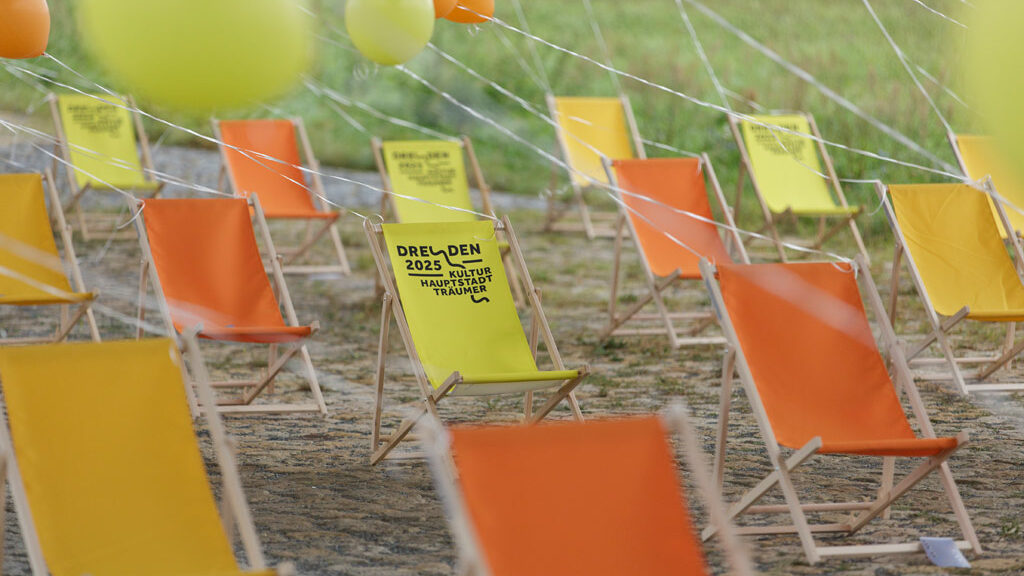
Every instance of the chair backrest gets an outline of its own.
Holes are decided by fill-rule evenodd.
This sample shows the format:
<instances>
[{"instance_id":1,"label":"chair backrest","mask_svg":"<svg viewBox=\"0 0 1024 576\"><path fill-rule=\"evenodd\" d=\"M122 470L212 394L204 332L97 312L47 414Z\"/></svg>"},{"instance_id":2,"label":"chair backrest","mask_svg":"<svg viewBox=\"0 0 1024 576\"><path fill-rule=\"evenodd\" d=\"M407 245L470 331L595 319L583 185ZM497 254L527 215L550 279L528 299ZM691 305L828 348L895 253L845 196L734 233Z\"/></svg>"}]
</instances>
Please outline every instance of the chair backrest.
<instances>
[{"instance_id":1,"label":"chair backrest","mask_svg":"<svg viewBox=\"0 0 1024 576\"><path fill-rule=\"evenodd\" d=\"M432 385L438 387L457 369L467 379L479 375L536 372L537 368L515 306L500 254L494 224L490 221L471 222L395 224L382 224L383 232L400 299L419 358Z\"/></svg>"},{"instance_id":2,"label":"chair backrest","mask_svg":"<svg viewBox=\"0 0 1024 576\"><path fill-rule=\"evenodd\" d=\"M143 187L152 184L145 176L141 165L132 114L125 99L110 95L63 94L56 97L61 126L68 145L70 160L78 187L108 188L112 186L123 188Z\"/></svg>"},{"instance_id":3,"label":"chair backrest","mask_svg":"<svg viewBox=\"0 0 1024 576\"><path fill-rule=\"evenodd\" d=\"M217 120L222 147L236 196L245 197L254 192L258 194L265 213L270 217L281 215L299 215L317 212L305 183L295 126L292 121L284 119L257 119L253 120Z\"/></svg>"},{"instance_id":4,"label":"chair backrest","mask_svg":"<svg viewBox=\"0 0 1024 576\"><path fill-rule=\"evenodd\" d=\"M27 304L55 300L54 295L33 284L38 283L66 293L72 292L67 276L63 273L62 264L56 245L47 210L42 175L35 173L0 175L0 201L4 208L0 212L0 265L31 280L30 282L0 272L0 303L6 302Z\"/></svg>"},{"instance_id":5,"label":"chair backrest","mask_svg":"<svg viewBox=\"0 0 1024 576\"><path fill-rule=\"evenodd\" d=\"M915 438L877 347L862 303L853 267L840 263L815 262L780 264L729 264L716 266L724 306L777 441L788 448L799 448L818 435L827 444Z\"/></svg>"},{"instance_id":6,"label":"chair backrest","mask_svg":"<svg viewBox=\"0 0 1024 576\"><path fill-rule=\"evenodd\" d=\"M635 574L656 575L709 573L690 518L666 430L658 417L518 427L459 428L451 429L452 451L468 516L489 570L494 576L576 574Z\"/></svg>"},{"instance_id":7,"label":"chair backrest","mask_svg":"<svg viewBox=\"0 0 1024 576\"><path fill-rule=\"evenodd\" d=\"M894 185L889 187L895 217L934 309L942 315L951 316L965 306L978 313L1005 310L1024 310L1024 288L992 218L987 194L965 184L929 184L925 185Z\"/></svg>"},{"instance_id":8,"label":"chair backrest","mask_svg":"<svg viewBox=\"0 0 1024 576\"><path fill-rule=\"evenodd\" d=\"M753 117L756 122L741 121L743 144L750 159L752 175L763 198L771 211L779 213L791 208L794 212L835 209L838 205L830 193L815 141L808 137L771 129L775 126L795 132L812 135L810 123L806 116L798 114L785 115L758 115Z\"/></svg>"},{"instance_id":9,"label":"chair backrest","mask_svg":"<svg viewBox=\"0 0 1024 576\"><path fill-rule=\"evenodd\" d=\"M239 570L221 522L206 473L186 399L180 358L176 345L166 338L135 341L64 344L0 349L0 375L15 460L45 562L53 575L108 574L115 575L230 574Z\"/></svg>"},{"instance_id":10,"label":"chair backrest","mask_svg":"<svg viewBox=\"0 0 1024 576\"><path fill-rule=\"evenodd\" d=\"M201 322L205 329L232 327L280 327L285 325L257 246L247 199L152 199L144 202L142 215L153 261L176 328L181 331Z\"/></svg>"},{"instance_id":11,"label":"chair backrest","mask_svg":"<svg viewBox=\"0 0 1024 576\"><path fill-rule=\"evenodd\" d=\"M971 179L979 180L991 175L993 184L1000 195L1014 205L1005 207L1005 212L1015 230L1024 231L1024 214L1017 210L1024 210L1024 189L1012 166L1002 157L993 138L985 136L969 135L955 135L955 143L967 174ZM992 215L1001 234L1005 237L1002 222L992 204Z\"/></svg>"},{"instance_id":12,"label":"chair backrest","mask_svg":"<svg viewBox=\"0 0 1024 576\"><path fill-rule=\"evenodd\" d=\"M730 263L732 260L715 225L707 194L701 160L696 158L614 160L612 164L619 187L629 193L620 194L621 199L629 207L627 211L641 252L655 275L668 276L678 269L687 278L700 278L699 262L702 257L714 262ZM680 210L708 219L703 221L675 210ZM670 234L689 248L681 246L665 234Z\"/></svg>"},{"instance_id":13,"label":"chair backrest","mask_svg":"<svg viewBox=\"0 0 1024 576\"><path fill-rule=\"evenodd\" d=\"M398 221L404 223L431 222L463 222L476 220L470 194L462 148L459 143L441 140L418 140L414 141L384 141L381 145L385 164L392 191L401 195L392 197ZM462 210L452 210L444 206L456 207ZM411 198L419 198L428 202L421 202Z\"/></svg>"},{"instance_id":14,"label":"chair backrest","mask_svg":"<svg viewBox=\"0 0 1024 576\"><path fill-rule=\"evenodd\" d=\"M602 163L602 155L610 160L635 158L622 98L572 97L554 97L553 102L554 114L567 155L566 161L573 170L571 176L573 181L580 185L589 185L591 179L604 183L609 182Z\"/></svg>"}]
</instances>

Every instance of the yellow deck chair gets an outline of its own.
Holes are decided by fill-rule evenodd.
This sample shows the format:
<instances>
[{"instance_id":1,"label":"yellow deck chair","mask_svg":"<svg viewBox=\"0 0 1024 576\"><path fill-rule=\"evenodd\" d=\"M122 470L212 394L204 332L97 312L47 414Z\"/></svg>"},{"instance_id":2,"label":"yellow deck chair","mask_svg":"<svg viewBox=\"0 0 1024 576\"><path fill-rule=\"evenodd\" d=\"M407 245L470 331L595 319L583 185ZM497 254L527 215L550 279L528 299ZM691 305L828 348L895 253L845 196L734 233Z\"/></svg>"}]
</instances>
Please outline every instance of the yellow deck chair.
<instances>
[{"instance_id":1,"label":"yellow deck chair","mask_svg":"<svg viewBox=\"0 0 1024 576\"><path fill-rule=\"evenodd\" d=\"M462 426L443 430L439 421L425 420L424 450L430 458L436 486L447 506L449 522L459 555L460 574L478 576L557 575L620 576L624 574L705 576L711 573L692 521L692 503L699 502L718 530L724 560L737 576L755 574L752 563L724 514L721 497L713 483L700 446L700 439L682 404L674 404L658 415L534 426ZM672 436L678 439L689 480L696 485L697 496L688 497L680 483Z\"/></svg>"},{"instance_id":2,"label":"yellow deck chair","mask_svg":"<svg viewBox=\"0 0 1024 576\"><path fill-rule=\"evenodd\" d=\"M1014 205L1003 207L1013 229L1019 234L1024 228L1024 190L1015 174L1015 172L1000 155L993 138L984 136L956 134L949 132L948 137L962 171L972 180L982 180L988 176L992 178L994 186L999 195ZM992 214L1002 236L1006 237L1005 229L993 203Z\"/></svg>"},{"instance_id":3,"label":"yellow deck chair","mask_svg":"<svg viewBox=\"0 0 1024 576\"><path fill-rule=\"evenodd\" d=\"M157 197L164 184L153 179L153 164L148 140L133 98L107 95L63 94L50 94L48 98L54 122L58 152L63 159L68 185L69 197L64 206L66 213L74 208L81 233L86 240L96 235L89 228L100 225L113 228L116 219L100 213L86 214L81 205L85 193L90 190L108 190L115 188L128 192L139 191L150 197ZM132 237L129 231L122 234L115 233L109 234L117 237ZM55 158L54 173L59 164Z\"/></svg>"},{"instance_id":4,"label":"yellow deck chair","mask_svg":"<svg viewBox=\"0 0 1024 576\"><path fill-rule=\"evenodd\" d=\"M614 235L612 224L618 215L614 213L603 214L593 213L588 209L583 193L586 188L609 183L602 160L646 158L643 142L638 132L630 103L626 96L611 98L585 97L557 97L548 93L547 100L549 112L556 125L556 136L562 156L569 169L570 187L582 221L581 227L557 222L565 216L566 207L558 205L553 193L549 197L546 230L583 230L589 238ZM606 220L604 228L598 228L596 220Z\"/></svg>"},{"instance_id":5,"label":"yellow deck chair","mask_svg":"<svg viewBox=\"0 0 1024 576\"><path fill-rule=\"evenodd\" d=\"M485 180L470 138L464 135L460 141L430 140L385 141L375 138L370 141L383 185L384 192L381 199L381 215L387 214L389 209L398 223L459 222L478 221L477 211L495 217L489 186ZM516 301L523 302L523 296L516 271L509 258L508 242L500 241L499 245ZM482 211L473 207L465 159L468 162L481 197Z\"/></svg>"},{"instance_id":6,"label":"yellow deck chair","mask_svg":"<svg viewBox=\"0 0 1024 576\"><path fill-rule=\"evenodd\" d=\"M832 162L813 117L805 112L785 115L763 115L753 116L754 121L740 121L730 115L730 126L741 155L740 173L734 209L738 215L745 174L749 175L754 192L759 202L765 223L761 231L768 231L771 235L780 259L787 262L787 256L776 224L784 217L810 217L819 219L818 233L810 248L819 249L830 239L845 227L849 228L859 251L865 258L869 258L855 219L862 211L862 206L849 206ZM838 219L830 228L825 225L828 218ZM773 130L776 126L792 132ZM816 140L798 134L813 136Z\"/></svg>"},{"instance_id":7,"label":"yellow deck chair","mask_svg":"<svg viewBox=\"0 0 1024 576\"><path fill-rule=\"evenodd\" d=\"M404 439L424 412L438 418L438 403L445 397L525 393L525 417L528 422L540 421L565 399L577 420L583 417L572 391L587 374L588 368L565 369L536 291L527 271L514 233L507 219L499 221L399 224L364 224L374 260L385 287L379 347L376 409L373 426L371 464L379 461ZM387 438L380 438L389 332L392 315L397 322L424 403ZM513 261L520 267L532 318L528 341L510 292L496 237L497 232L504 232L510 244ZM554 370L539 370L536 360L537 336L542 338ZM555 389L539 409L533 408L533 391Z\"/></svg>"},{"instance_id":8,"label":"yellow deck chair","mask_svg":"<svg viewBox=\"0 0 1024 576\"><path fill-rule=\"evenodd\" d=\"M1013 229L1001 203L992 203L988 194L967 184L894 185L886 187L880 184L876 187L895 237L892 286L898 287L901 259L905 257L912 281L925 309L930 329L927 338L908 349L907 356L914 367L939 363L949 366L949 373L929 376L940 379L951 379L963 394L973 391L1022 390L1024 383L1002 382L985 382L997 371L1011 362L1024 348L1024 341L1015 343L1015 322L1024 321L1024 286L1018 268L1024 261L1020 239L1015 235L1008 236L1017 264L1008 254L991 212L993 206L1005 229ZM1004 322L1008 328L1001 352L993 355L956 356L950 337L951 330L966 319L984 322ZM939 343L943 358L919 357L934 343ZM889 315L895 326L898 290L894 289L890 297ZM981 364L975 373L965 373L960 366L968 364Z\"/></svg>"},{"instance_id":9,"label":"yellow deck chair","mask_svg":"<svg viewBox=\"0 0 1024 576\"><path fill-rule=\"evenodd\" d=\"M34 575L158 576L272 574L291 572L268 570L242 488L229 441L215 410L206 410L206 422L221 476L224 520L218 512L184 393L185 371L175 343L165 339L153 340L41 345L0 350L0 370L6 419L0 416L0 444L6 457L7 478ZM250 569L244 571L238 567L227 530L236 525ZM212 399L212 391L195 356L190 365L205 402Z\"/></svg>"},{"instance_id":10,"label":"yellow deck chair","mask_svg":"<svg viewBox=\"0 0 1024 576\"><path fill-rule=\"evenodd\" d=\"M77 323L85 317L92 340L99 341L100 337L91 307L96 295L87 291L77 261L70 231L65 218L51 173L47 171L43 174L32 173L0 175L0 203L4 207L0 212L0 305L13 306L28 306L51 305L60 306L61 312L58 328L52 337L11 337L0 339L0 344L13 344L64 340ZM63 244L66 265L71 277L70 282L57 249L47 209L47 194L50 202L50 211Z\"/></svg>"},{"instance_id":11,"label":"yellow deck chair","mask_svg":"<svg viewBox=\"0 0 1024 576\"><path fill-rule=\"evenodd\" d=\"M679 280L700 280L699 260L704 257L716 262L733 262L730 245L738 260L747 263L749 259L708 156L704 154L697 158L666 158L605 161L609 180L619 201L621 215L616 228L616 241L609 307L609 322L601 336L667 334L673 347L693 345L725 344L721 336L700 336L702 332L714 323L714 313L708 310L695 312L669 312L662 294ZM626 225L639 254L648 293L639 298L621 314L617 312L623 238ZM710 183L712 191L728 229L723 234L714 223L706 183ZM646 322L654 320L662 327L626 327L628 321ZM675 320L691 320L684 336L678 335L684 328L676 326ZM639 312L653 301L657 310L653 315Z\"/></svg>"}]
</instances>

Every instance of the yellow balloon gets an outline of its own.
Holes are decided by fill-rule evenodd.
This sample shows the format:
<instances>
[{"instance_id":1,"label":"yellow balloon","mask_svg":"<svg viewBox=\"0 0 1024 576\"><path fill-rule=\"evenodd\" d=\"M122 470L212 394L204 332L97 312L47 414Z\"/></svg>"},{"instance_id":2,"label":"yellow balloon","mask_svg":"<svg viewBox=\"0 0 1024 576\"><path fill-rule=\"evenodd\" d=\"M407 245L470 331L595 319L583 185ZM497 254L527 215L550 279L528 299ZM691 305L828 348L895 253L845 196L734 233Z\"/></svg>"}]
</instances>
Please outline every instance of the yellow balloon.
<instances>
[{"instance_id":1,"label":"yellow balloon","mask_svg":"<svg viewBox=\"0 0 1024 576\"><path fill-rule=\"evenodd\" d=\"M381 65L396 65L404 63L420 52L430 40L434 28L435 12L433 0L349 0L345 11L346 28L354 44L365 57Z\"/></svg>"},{"instance_id":2,"label":"yellow balloon","mask_svg":"<svg viewBox=\"0 0 1024 576\"><path fill-rule=\"evenodd\" d=\"M80 0L76 5L79 31L94 57L130 92L164 106L195 111L250 105L278 95L288 89L310 65L312 58L311 16L303 10L305 0Z\"/></svg>"},{"instance_id":3,"label":"yellow balloon","mask_svg":"<svg viewBox=\"0 0 1024 576\"><path fill-rule=\"evenodd\" d=\"M1020 98L1024 91L1024 35L1020 34L1024 26L1024 3L1019 0L988 0L977 3L969 23L966 79L974 101L987 125L987 129L998 139L1008 165L1017 170L1018 179L1024 182L1024 119L1024 109Z\"/></svg>"}]
</instances>

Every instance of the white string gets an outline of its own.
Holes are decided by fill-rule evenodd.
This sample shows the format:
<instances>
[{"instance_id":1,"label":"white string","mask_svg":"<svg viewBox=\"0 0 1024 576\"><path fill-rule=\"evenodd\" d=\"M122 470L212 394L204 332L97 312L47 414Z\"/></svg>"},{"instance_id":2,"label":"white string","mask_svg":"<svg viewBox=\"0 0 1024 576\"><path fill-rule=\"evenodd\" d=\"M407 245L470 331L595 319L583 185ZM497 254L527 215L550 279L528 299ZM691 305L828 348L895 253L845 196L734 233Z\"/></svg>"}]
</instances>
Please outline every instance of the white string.
<instances>
[{"instance_id":1,"label":"white string","mask_svg":"<svg viewBox=\"0 0 1024 576\"><path fill-rule=\"evenodd\" d=\"M595 38L604 58L605 63L609 69L613 69L613 64L610 51L604 37L591 4L590 0L582 0L591 27ZM624 92L618 75L609 70L609 74L617 93L621 96Z\"/></svg>"},{"instance_id":2,"label":"white string","mask_svg":"<svg viewBox=\"0 0 1024 576\"><path fill-rule=\"evenodd\" d=\"M965 24L931 7L926 4L921 0L913 0L914 2L928 10L930 12L952 23L965 29L969 28Z\"/></svg>"},{"instance_id":3,"label":"white string","mask_svg":"<svg viewBox=\"0 0 1024 576\"><path fill-rule=\"evenodd\" d=\"M545 93L552 93L552 88L545 67L533 42L527 42L527 48L530 53L539 76L543 83ZM511 0L516 13L519 24L526 31L530 30L524 11L519 0ZM498 32L499 28L493 28Z\"/></svg>"},{"instance_id":4,"label":"white string","mask_svg":"<svg viewBox=\"0 0 1024 576\"><path fill-rule=\"evenodd\" d=\"M678 9L683 21L701 61L711 80L719 96L723 106L727 109L731 110L724 88L720 82L705 52L702 44L697 33L681 0L675 0Z\"/></svg>"}]
</instances>

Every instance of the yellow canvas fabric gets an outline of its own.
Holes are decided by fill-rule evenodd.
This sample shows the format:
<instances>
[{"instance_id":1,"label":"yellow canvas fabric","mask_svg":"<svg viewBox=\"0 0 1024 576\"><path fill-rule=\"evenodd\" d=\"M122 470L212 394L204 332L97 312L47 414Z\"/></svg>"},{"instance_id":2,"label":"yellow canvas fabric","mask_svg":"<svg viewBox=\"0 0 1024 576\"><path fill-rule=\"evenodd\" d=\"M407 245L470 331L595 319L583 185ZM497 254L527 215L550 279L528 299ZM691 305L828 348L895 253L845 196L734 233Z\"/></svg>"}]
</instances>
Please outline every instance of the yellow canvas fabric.
<instances>
[{"instance_id":1,"label":"yellow canvas fabric","mask_svg":"<svg viewBox=\"0 0 1024 576\"><path fill-rule=\"evenodd\" d=\"M92 298L92 294L74 294L67 278L62 270L62 265L54 239L47 211L41 174L32 173L0 175L0 232L0 266L13 271L12 275L0 270L0 304L29 305L75 302ZM36 283L52 288L61 294L55 294L39 287ZM13 275L21 275L31 280L27 281Z\"/></svg>"},{"instance_id":2,"label":"yellow canvas fabric","mask_svg":"<svg viewBox=\"0 0 1024 576\"><path fill-rule=\"evenodd\" d=\"M180 358L175 344L166 338L153 340L64 344L0 349L0 373L15 455L45 559L53 576L223 575L239 573L210 488L185 397Z\"/></svg>"},{"instance_id":3,"label":"yellow canvas fabric","mask_svg":"<svg viewBox=\"0 0 1024 576\"><path fill-rule=\"evenodd\" d=\"M991 216L986 194L965 184L891 185L890 192L897 220L935 311L949 317L965 306L970 306L970 318L989 321L1024 320L1024 289Z\"/></svg>"},{"instance_id":4,"label":"yellow canvas fabric","mask_svg":"<svg viewBox=\"0 0 1024 576\"><path fill-rule=\"evenodd\" d=\"M439 140L422 140L418 141L386 141L382 143L382 149L392 190L399 194L425 200L434 204L393 196L399 222L407 223L428 222L460 222L473 221L477 219L473 213L441 207L450 206L466 210L473 210L462 150L458 143Z\"/></svg>"},{"instance_id":5,"label":"yellow canvas fabric","mask_svg":"<svg viewBox=\"0 0 1024 576\"><path fill-rule=\"evenodd\" d=\"M132 116L128 109L117 106L128 106L125 100L109 95L92 96L79 94L67 94L58 97L58 105L65 137L69 144L71 162L74 166L76 183L80 187L107 188L114 187L136 189L154 188L156 184L145 179L141 166ZM117 104L109 104L103 100Z\"/></svg>"},{"instance_id":6,"label":"yellow canvas fabric","mask_svg":"<svg viewBox=\"0 0 1024 576\"><path fill-rule=\"evenodd\" d=\"M459 386L452 393L465 395L502 393L540 388L577 375L577 371L538 371L515 307L500 255L492 221L452 223L383 224L383 231L401 302L419 358L432 385L437 389L455 371L459 371L467 384Z\"/></svg>"},{"instance_id":7,"label":"yellow canvas fabric","mask_svg":"<svg viewBox=\"0 0 1024 576\"><path fill-rule=\"evenodd\" d=\"M1015 230L1024 231L1024 215L1014 207L1024 210L1024 189L1014 171L1000 155L994 140L989 137L972 135L957 135L956 141L968 175L972 180L979 180L991 175L994 186L999 194L1015 206L1004 205L1004 209L1011 224ZM1007 237L1003 225L990 198L991 213L1002 236Z\"/></svg>"},{"instance_id":8,"label":"yellow canvas fabric","mask_svg":"<svg viewBox=\"0 0 1024 576\"><path fill-rule=\"evenodd\" d=\"M746 121L741 122L741 130L745 146L750 159L752 174L769 209L774 213L782 213L788 209L797 214L812 215L837 215L848 214L858 211L855 207L842 207L833 199L825 179L821 176L824 172L814 140L786 132L775 131L769 126L776 126L789 130L806 134L812 134L808 119L800 114L787 115L762 115L753 117L759 124Z\"/></svg>"},{"instance_id":9,"label":"yellow canvas fabric","mask_svg":"<svg viewBox=\"0 0 1024 576\"><path fill-rule=\"evenodd\" d=\"M587 176L601 183L609 183L602 162L602 158L595 149L611 160L622 159L631 159L635 157L631 142L622 100L618 98L558 97L555 101L556 118L568 151L567 163L573 168L572 179L578 185L590 185Z\"/></svg>"}]
</instances>

